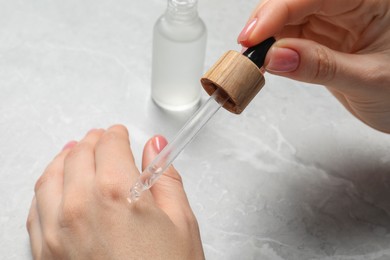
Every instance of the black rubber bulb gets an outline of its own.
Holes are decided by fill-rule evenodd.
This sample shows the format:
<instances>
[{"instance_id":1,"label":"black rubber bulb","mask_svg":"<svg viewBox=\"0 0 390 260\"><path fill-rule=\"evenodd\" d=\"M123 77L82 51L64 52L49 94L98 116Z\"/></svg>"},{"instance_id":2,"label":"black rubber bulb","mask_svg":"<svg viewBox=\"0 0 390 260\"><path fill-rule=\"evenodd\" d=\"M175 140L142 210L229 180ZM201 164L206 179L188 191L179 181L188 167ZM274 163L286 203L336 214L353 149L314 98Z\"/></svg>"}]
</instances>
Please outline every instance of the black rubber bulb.
<instances>
[{"instance_id":1,"label":"black rubber bulb","mask_svg":"<svg viewBox=\"0 0 390 260\"><path fill-rule=\"evenodd\" d=\"M264 64L265 58L268 51L275 42L276 41L274 37L270 37L264 41L254 46L248 48L243 54L244 56L248 57L251 61L255 63L258 68L261 68Z\"/></svg>"}]
</instances>

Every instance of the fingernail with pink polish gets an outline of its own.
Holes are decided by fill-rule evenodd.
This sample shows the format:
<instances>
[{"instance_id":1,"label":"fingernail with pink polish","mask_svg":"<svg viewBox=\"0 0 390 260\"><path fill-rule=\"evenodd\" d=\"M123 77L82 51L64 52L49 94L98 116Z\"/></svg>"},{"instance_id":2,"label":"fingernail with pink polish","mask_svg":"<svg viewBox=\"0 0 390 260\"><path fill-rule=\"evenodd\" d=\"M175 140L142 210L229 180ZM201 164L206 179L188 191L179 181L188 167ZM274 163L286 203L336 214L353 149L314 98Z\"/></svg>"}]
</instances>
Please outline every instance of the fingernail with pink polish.
<instances>
[{"instance_id":1,"label":"fingernail with pink polish","mask_svg":"<svg viewBox=\"0 0 390 260\"><path fill-rule=\"evenodd\" d=\"M161 152L168 143L166 139L162 136L160 135L156 135L158 136L153 137L152 142L153 147L155 151L157 154Z\"/></svg>"},{"instance_id":2,"label":"fingernail with pink polish","mask_svg":"<svg viewBox=\"0 0 390 260\"><path fill-rule=\"evenodd\" d=\"M70 149L70 148L74 147L77 143L77 141L71 141L69 142L64 146L62 150Z\"/></svg>"},{"instance_id":3,"label":"fingernail with pink polish","mask_svg":"<svg viewBox=\"0 0 390 260\"><path fill-rule=\"evenodd\" d=\"M247 23L239 35L237 41L238 43L242 43L248 40L248 39L250 35L254 29L256 25L258 19L257 18L253 18Z\"/></svg>"},{"instance_id":4,"label":"fingernail with pink polish","mask_svg":"<svg viewBox=\"0 0 390 260\"><path fill-rule=\"evenodd\" d=\"M296 70L298 68L300 60L299 54L294 50L287 48L276 47L272 47L268 55L270 55L270 60L266 66L266 70L271 72L282 73L292 72Z\"/></svg>"}]
</instances>

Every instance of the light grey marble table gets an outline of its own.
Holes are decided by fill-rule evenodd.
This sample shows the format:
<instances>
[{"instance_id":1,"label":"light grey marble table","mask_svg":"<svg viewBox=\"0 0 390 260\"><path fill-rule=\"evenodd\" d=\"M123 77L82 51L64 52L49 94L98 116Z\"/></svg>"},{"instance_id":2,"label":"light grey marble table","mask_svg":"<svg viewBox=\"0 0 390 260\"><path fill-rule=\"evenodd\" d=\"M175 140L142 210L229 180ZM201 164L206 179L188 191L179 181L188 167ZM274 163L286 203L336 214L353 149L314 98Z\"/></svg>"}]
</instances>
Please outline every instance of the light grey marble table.
<instances>
[{"instance_id":1,"label":"light grey marble table","mask_svg":"<svg viewBox=\"0 0 390 260\"><path fill-rule=\"evenodd\" d=\"M371 129L352 117L323 87L304 84L268 75L266 86L242 115L238 116L221 111L179 157L175 163L182 175L190 201L199 222L207 259L325 259L390 259L390 136ZM35 182L47 164L68 140L81 138L89 128L105 128L116 123L125 124L129 129L135 156L139 166L143 145L149 137L158 132L172 139L190 113L175 114L162 111L154 105L150 98L151 53L152 25L165 8L165 0L134 1L82 0L0 0L0 259L31 259L25 223ZM223 52L229 49L241 50L236 43L236 37L257 1L215 0L200 1L199 10L209 31L205 69L211 66Z\"/></svg>"}]
</instances>

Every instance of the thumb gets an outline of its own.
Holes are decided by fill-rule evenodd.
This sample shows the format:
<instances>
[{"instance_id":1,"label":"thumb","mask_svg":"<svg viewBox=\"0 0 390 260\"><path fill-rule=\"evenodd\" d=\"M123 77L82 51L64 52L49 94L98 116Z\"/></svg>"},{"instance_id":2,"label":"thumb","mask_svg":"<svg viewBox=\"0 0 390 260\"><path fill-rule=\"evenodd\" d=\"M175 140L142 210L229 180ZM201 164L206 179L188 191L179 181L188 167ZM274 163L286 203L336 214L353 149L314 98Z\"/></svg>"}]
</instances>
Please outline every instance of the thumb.
<instances>
[{"instance_id":1,"label":"thumb","mask_svg":"<svg viewBox=\"0 0 390 260\"><path fill-rule=\"evenodd\" d=\"M343 91L354 86L354 91L356 91L356 83L362 81L361 77L365 74L363 70L364 59L363 55L358 55L343 53L332 50L327 47L310 40L287 38L278 41L274 44L267 54L264 67L269 73L287 77L295 80L335 87Z\"/></svg>"},{"instance_id":2,"label":"thumb","mask_svg":"<svg viewBox=\"0 0 390 260\"><path fill-rule=\"evenodd\" d=\"M162 209L171 219L176 224L180 221L185 220L189 216L194 217L186 195L184 189L181 177L174 167L171 165L151 188L150 190L155 201L158 207ZM157 135L147 141L144 147L142 162L142 169L144 170L167 144L167 140L163 136Z\"/></svg>"}]
</instances>

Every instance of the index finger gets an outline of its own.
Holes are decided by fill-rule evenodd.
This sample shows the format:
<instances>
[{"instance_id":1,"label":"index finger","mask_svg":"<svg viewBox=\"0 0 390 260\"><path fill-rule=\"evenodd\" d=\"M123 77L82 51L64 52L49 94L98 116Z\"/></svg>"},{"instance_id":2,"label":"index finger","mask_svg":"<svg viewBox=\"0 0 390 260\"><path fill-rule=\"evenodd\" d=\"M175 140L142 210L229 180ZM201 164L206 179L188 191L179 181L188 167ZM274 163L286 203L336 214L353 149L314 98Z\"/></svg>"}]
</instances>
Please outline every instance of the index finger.
<instances>
[{"instance_id":1,"label":"index finger","mask_svg":"<svg viewBox=\"0 0 390 260\"><path fill-rule=\"evenodd\" d=\"M318 14L326 16L331 16L344 13L355 8L361 4L362 0L342 0L344 1L336 0L267 0L260 3L250 17L248 24L252 22L252 27L246 38L239 42L244 46L252 46L259 43L272 36L278 35L286 25L298 24L304 22L307 17L313 14Z\"/></svg>"}]
</instances>

